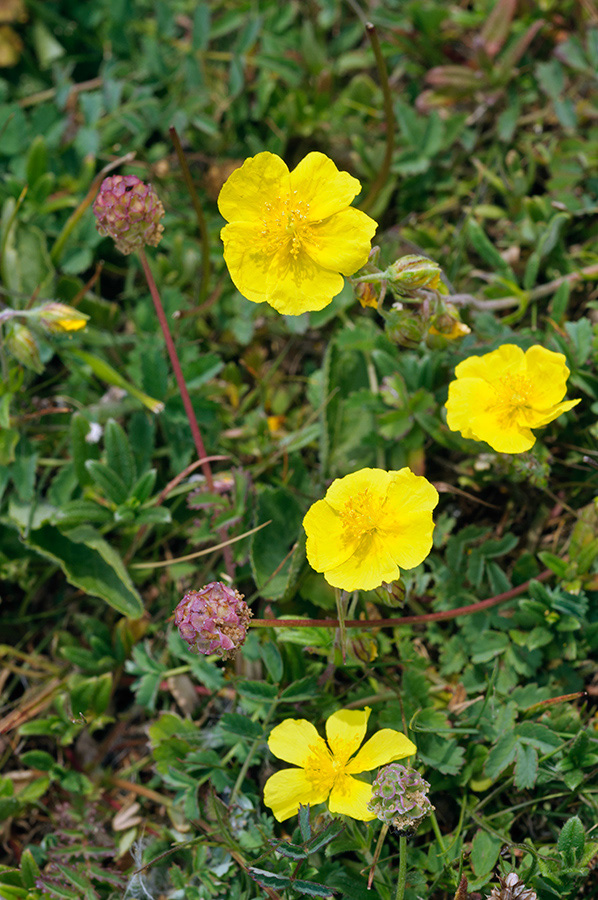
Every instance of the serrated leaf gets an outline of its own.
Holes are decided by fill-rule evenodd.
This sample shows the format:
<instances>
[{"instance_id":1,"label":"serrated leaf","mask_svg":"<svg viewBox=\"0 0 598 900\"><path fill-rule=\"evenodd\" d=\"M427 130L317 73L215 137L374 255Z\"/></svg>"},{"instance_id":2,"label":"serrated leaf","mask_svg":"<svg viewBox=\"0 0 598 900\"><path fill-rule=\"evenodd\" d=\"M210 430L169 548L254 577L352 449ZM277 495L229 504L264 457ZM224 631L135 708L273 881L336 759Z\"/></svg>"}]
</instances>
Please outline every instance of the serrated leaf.
<instances>
[{"instance_id":1,"label":"serrated leaf","mask_svg":"<svg viewBox=\"0 0 598 900\"><path fill-rule=\"evenodd\" d=\"M280 696L280 702L293 703L308 699L312 699L317 689L317 678L314 676L307 676L292 683L286 688L282 692Z\"/></svg>"},{"instance_id":2,"label":"serrated leaf","mask_svg":"<svg viewBox=\"0 0 598 900\"><path fill-rule=\"evenodd\" d=\"M104 439L107 466L117 474L125 485L128 492L132 487L136 478L136 469L132 450L127 437L121 426L113 419L109 419L105 426Z\"/></svg>"},{"instance_id":3,"label":"serrated leaf","mask_svg":"<svg viewBox=\"0 0 598 900\"><path fill-rule=\"evenodd\" d=\"M345 828L345 824L335 819L325 827L326 828L313 836L306 844L306 849L310 854L314 853L332 841L342 833Z\"/></svg>"},{"instance_id":4,"label":"serrated leaf","mask_svg":"<svg viewBox=\"0 0 598 900\"><path fill-rule=\"evenodd\" d=\"M272 700L276 697L278 692L276 686L259 681L244 680L237 683L237 690L242 696L249 697L250 699L262 701L267 700Z\"/></svg>"},{"instance_id":5,"label":"serrated leaf","mask_svg":"<svg viewBox=\"0 0 598 900\"><path fill-rule=\"evenodd\" d=\"M335 890L314 882L297 879L298 880L293 881L293 889L301 894L305 896L332 897L336 892Z\"/></svg>"},{"instance_id":6,"label":"serrated leaf","mask_svg":"<svg viewBox=\"0 0 598 900\"><path fill-rule=\"evenodd\" d=\"M304 841L308 841L311 837L310 809L310 805L308 803L306 806L300 805L298 812L299 825L302 837Z\"/></svg>"},{"instance_id":7,"label":"serrated leaf","mask_svg":"<svg viewBox=\"0 0 598 900\"><path fill-rule=\"evenodd\" d=\"M279 888L286 888L291 886L291 880L289 877L280 875L264 870L259 869L251 866L248 870L251 877L262 887Z\"/></svg>"},{"instance_id":8,"label":"serrated leaf","mask_svg":"<svg viewBox=\"0 0 598 900\"><path fill-rule=\"evenodd\" d=\"M305 859L308 855L302 846L286 841L279 842L273 838L268 841L272 845L276 852L287 858L297 861Z\"/></svg>"},{"instance_id":9,"label":"serrated leaf","mask_svg":"<svg viewBox=\"0 0 598 900\"><path fill-rule=\"evenodd\" d=\"M259 646L260 654L264 663L273 682L278 685L281 680L283 673L283 664L281 655L277 645L273 642L269 642Z\"/></svg>"},{"instance_id":10,"label":"serrated leaf","mask_svg":"<svg viewBox=\"0 0 598 900\"><path fill-rule=\"evenodd\" d=\"M514 782L516 787L521 790L533 787L536 781L538 766L538 757L537 750L530 744L517 743L516 762L514 774Z\"/></svg>"},{"instance_id":11,"label":"serrated leaf","mask_svg":"<svg viewBox=\"0 0 598 900\"><path fill-rule=\"evenodd\" d=\"M513 732L508 732L500 736L496 744L490 751L485 764L485 774L494 781L514 760L518 744L517 738Z\"/></svg>"},{"instance_id":12,"label":"serrated leaf","mask_svg":"<svg viewBox=\"0 0 598 900\"><path fill-rule=\"evenodd\" d=\"M221 717L220 722L221 727L226 731L244 738L248 738L252 740L260 738L263 734L263 727L257 722L255 722L247 716L235 713L226 713Z\"/></svg>"}]
</instances>

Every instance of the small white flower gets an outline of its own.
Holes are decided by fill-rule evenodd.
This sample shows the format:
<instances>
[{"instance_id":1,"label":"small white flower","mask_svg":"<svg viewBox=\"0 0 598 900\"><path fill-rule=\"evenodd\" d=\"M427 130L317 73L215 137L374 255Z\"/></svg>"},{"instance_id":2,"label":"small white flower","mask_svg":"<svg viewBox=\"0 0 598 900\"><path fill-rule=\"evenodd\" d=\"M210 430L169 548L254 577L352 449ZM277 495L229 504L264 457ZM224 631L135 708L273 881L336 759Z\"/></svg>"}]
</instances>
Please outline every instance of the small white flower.
<instances>
[{"instance_id":1,"label":"small white flower","mask_svg":"<svg viewBox=\"0 0 598 900\"><path fill-rule=\"evenodd\" d=\"M91 422L89 426L89 430L85 438L85 442L92 444L98 443L102 436L103 432L103 427L99 423L95 422Z\"/></svg>"}]
</instances>

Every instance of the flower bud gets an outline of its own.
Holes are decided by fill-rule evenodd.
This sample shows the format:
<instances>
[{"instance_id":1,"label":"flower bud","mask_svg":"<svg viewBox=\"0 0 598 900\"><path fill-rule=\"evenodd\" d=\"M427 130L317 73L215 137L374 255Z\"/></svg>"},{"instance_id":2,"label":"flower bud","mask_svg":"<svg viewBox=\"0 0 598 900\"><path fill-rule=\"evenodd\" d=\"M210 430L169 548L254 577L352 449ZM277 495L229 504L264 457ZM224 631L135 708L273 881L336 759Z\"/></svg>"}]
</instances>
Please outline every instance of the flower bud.
<instances>
[{"instance_id":1,"label":"flower bud","mask_svg":"<svg viewBox=\"0 0 598 900\"><path fill-rule=\"evenodd\" d=\"M426 257L415 255L407 255L400 258L385 271L389 284L396 294L403 296L409 296L415 291L423 288L431 290L442 290L441 275L442 271L438 264Z\"/></svg>"},{"instance_id":2,"label":"flower bud","mask_svg":"<svg viewBox=\"0 0 598 900\"><path fill-rule=\"evenodd\" d=\"M102 236L110 235L114 240L117 248L126 255L143 248L146 244L157 246L162 237L163 227L160 221L164 214L164 208L151 184L145 184L136 175L123 176L118 175L105 178L92 208L97 220L97 229Z\"/></svg>"},{"instance_id":3,"label":"flower bud","mask_svg":"<svg viewBox=\"0 0 598 900\"><path fill-rule=\"evenodd\" d=\"M454 305L447 303L444 311L433 317L430 327L426 336L426 345L433 349L442 349L447 346L452 341L457 340L470 333L471 329L464 323L460 321L459 314Z\"/></svg>"},{"instance_id":4,"label":"flower bud","mask_svg":"<svg viewBox=\"0 0 598 900\"><path fill-rule=\"evenodd\" d=\"M30 329L23 325L15 322L8 326L6 337L6 346L13 357L26 367L38 373L44 372L39 353L39 349L34 336Z\"/></svg>"},{"instance_id":5,"label":"flower bud","mask_svg":"<svg viewBox=\"0 0 598 900\"><path fill-rule=\"evenodd\" d=\"M358 282L355 286L355 295L363 308L370 307L377 308L379 296L379 292L374 284L370 282Z\"/></svg>"},{"instance_id":6,"label":"flower bud","mask_svg":"<svg viewBox=\"0 0 598 900\"><path fill-rule=\"evenodd\" d=\"M397 344L409 348L417 346L425 335L427 328L427 323L418 312L402 308L400 304L395 304L388 312L385 323L385 330L388 337Z\"/></svg>"},{"instance_id":7,"label":"flower bud","mask_svg":"<svg viewBox=\"0 0 598 900\"><path fill-rule=\"evenodd\" d=\"M249 623L252 613L239 592L220 582L212 582L198 591L188 591L176 608L174 620L180 635L187 643L190 649L205 654L216 654L226 659L234 656L245 640Z\"/></svg>"},{"instance_id":8,"label":"flower bud","mask_svg":"<svg viewBox=\"0 0 598 900\"><path fill-rule=\"evenodd\" d=\"M413 834L423 818L434 809L427 796L430 786L414 768L397 763L391 763L380 770L372 786L372 796L367 808L387 825L402 833Z\"/></svg>"},{"instance_id":9,"label":"flower bud","mask_svg":"<svg viewBox=\"0 0 598 900\"><path fill-rule=\"evenodd\" d=\"M58 302L50 302L36 310L38 322L43 329L50 333L57 334L67 333L80 330L86 326L89 316L68 305Z\"/></svg>"},{"instance_id":10,"label":"flower bud","mask_svg":"<svg viewBox=\"0 0 598 900\"><path fill-rule=\"evenodd\" d=\"M508 873L504 879L499 876L500 888L493 888L489 896L488 900L537 900L537 894L531 889L527 888L520 880L516 872Z\"/></svg>"}]
</instances>

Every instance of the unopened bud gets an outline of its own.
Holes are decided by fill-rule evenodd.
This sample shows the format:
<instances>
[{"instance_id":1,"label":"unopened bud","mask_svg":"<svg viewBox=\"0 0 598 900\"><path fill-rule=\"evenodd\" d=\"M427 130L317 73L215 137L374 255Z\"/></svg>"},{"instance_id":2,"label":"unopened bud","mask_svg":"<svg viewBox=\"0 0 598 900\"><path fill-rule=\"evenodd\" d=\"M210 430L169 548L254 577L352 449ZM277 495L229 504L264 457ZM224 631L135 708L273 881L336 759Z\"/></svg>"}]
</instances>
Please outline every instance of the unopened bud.
<instances>
[{"instance_id":1,"label":"unopened bud","mask_svg":"<svg viewBox=\"0 0 598 900\"><path fill-rule=\"evenodd\" d=\"M442 290L441 275L442 271L438 264L426 257L415 255L407 255L400 258L385 271L389 284L395 293L404 296L409 296L415 291L423 288L431 290Z\"/></svg>"},{"instance_id":2,"label":"unopened bud","mask_svg":"<svg viewBox=\"0 0 598 900\"><path fill-rule=\"evenodd\" d=\"M377 308L378 304L379 294L375 284L368 282L358 282L355 286L355 294L360 303L363 308L370 307Z\"/></svg>"},{"instance_id":3,"label":"unopened bud","mask_svg":"<svg viewBox=\"0 0 598 900\"><path fill-rule=\"evenodd\" d=\"M36 310L38 322L42 328L51 333L56 334L67 333L80 330L86 326L89 316L68 305L58 302L50 302Z\"/></svg>"},{"instance_id":4,"label":"unopened bud","mask_svg":"<svg viewBox=\"0 0 598 900\"><path fill-rule=\"evenodd\" d=\"M451 341L458 340L471 332L470 328L464 323L460 321L457 309L451 304L447 304L444 311L433 317L426 339L426 345L433 349L441 349L447 346Z\"/></svg>"},{"instance_id":5,"label":"unopened bud","mask_svg":"<svg viewBox=\"0 0 598 900\"><path fill-rule=\"evenodd\" d=\"M367 808L387 825L402 833L413 834L423 818L434 809L427 796L430 786L414 768L397 763L393 763L380 770L372 785L372 796Z\"/></svg>"},{"instance_id":6,"label":"unopened bud","mask_svg":"<svg viewBox=\"0 0 598 900\"><path fill-rule=\"evenodd\" d=\"M220 582L212 582L198 591L190 590L176 607L174 620L180 635L188 644L190 649L205 654L216 654L226 659L234 656L245 640L249 623L252 613L239 592Z\"/></svg>"},{"instance_id":7,"label":"unopened bud","mask_svg":"<svg viewBox=\"0 0 598 900\"><path fill-rule=\"evenodd\" d=\"M398 304L390 309L386 317L385 326L385 331L390 339L401 346L409 348L417 346L425 335L427 328L427 323L418 312L402 308Z\"/></svg>"},{"instance_id":8,"label":"unopened bud","mask_svg":"<svg viewBox=\"0 0 598 900\"><path fill-rule=\"evenodd\" d=\"M23 325L15 322L10 324L7 329L6 342L6 346L13 357L26 367L38 373L44 372L40 357L38 345L33 334L30 329Z\"/></svg>"},{"instance_id":9,"label":"unopened bud","mask_svg":"<svg viewBox=\"0 0 598 900\"><path fill-rule=\"evenodd\" d=\"M114 239L116 246L123 254L127 255L148 245L157 246L162 237L163 227L160 221L164 214L164 208L151 184L146 184L134 175L124 176L116 175L104 179L93 206L93 211L96 217L98 231L103 236L109 235Z\"/></svg>"}]
</instances>

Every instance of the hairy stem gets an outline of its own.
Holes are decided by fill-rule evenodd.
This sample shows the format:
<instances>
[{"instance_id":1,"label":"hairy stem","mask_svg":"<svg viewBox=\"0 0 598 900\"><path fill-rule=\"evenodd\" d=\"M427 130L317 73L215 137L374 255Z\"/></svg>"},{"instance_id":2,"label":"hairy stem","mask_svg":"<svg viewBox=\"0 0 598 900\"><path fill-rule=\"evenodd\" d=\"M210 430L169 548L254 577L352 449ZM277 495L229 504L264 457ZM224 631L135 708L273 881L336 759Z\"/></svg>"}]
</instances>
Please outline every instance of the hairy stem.
<instances>
[{"instance_id":1,"label":"hairy stem","mask_svg":"<svg viewBox=\"0 0 598 900\"><path fill-rule=\"evenodd\" d=\"M386 65L381 49L375 25L368 22L365 27L366 32L371 44L374 54L383 95L384 111L386 126L386 144L384 158L380 170L365 199L361 205L361 209L367 213L371 210L389 176L394 146L395 123L391 92Z\"/></svg>"},{"instance_id":2,"label":"hairy stem","mask_svg":"<svg viewBox=\"0 0 598 900\"><path fill-rule=\"evenodd\" d=\"M406 882L407 862L407 852L407 840L405 836L401 835L399 839L399 870L397 884L397 888L394 900L403 900Z\"/></svg>"}]
</instances>

